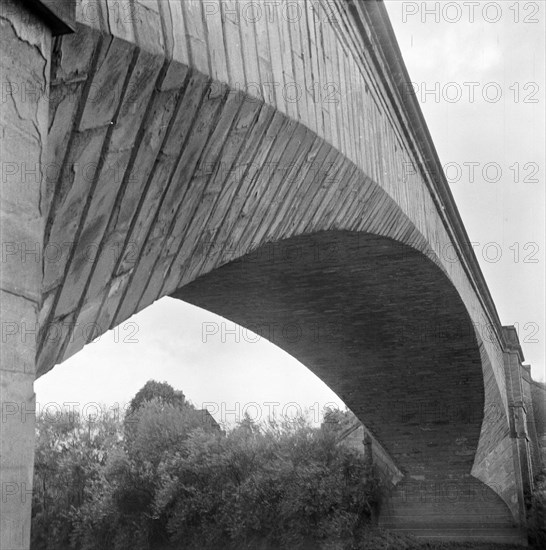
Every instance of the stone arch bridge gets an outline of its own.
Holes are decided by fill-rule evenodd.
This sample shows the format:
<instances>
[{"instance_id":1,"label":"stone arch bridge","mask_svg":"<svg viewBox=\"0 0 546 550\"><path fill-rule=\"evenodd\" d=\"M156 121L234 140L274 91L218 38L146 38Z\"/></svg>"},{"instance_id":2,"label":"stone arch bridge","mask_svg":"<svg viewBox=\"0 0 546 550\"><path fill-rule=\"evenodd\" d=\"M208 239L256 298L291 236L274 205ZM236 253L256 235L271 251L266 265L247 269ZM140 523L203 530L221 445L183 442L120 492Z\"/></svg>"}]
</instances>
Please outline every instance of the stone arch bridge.
<instances>
[{"instance_id":1,"label":"stone arch bridge","mask_svg":"<svg viewBox=\"0 0 546 550\"><path fill-rule=\"evenodd\" d=\"M544 387L531 380L514 328L502 326L450 192L417 101L405 84L410 82L382 1L342 0L255 2L248 0L24 0L3 0L0 14L2 85L1 185L2 271L1 427L2 549L27 549L29 542L34 434L34 380L81 349L90 340L168 294L214 311L259 332L267 324L300 324L300 337L275 341L324 380L361 419L396 476L380 519L383 525L424 537L499 540L525 540L524 496L542 462Z\"/></svg>"}]
</instances>

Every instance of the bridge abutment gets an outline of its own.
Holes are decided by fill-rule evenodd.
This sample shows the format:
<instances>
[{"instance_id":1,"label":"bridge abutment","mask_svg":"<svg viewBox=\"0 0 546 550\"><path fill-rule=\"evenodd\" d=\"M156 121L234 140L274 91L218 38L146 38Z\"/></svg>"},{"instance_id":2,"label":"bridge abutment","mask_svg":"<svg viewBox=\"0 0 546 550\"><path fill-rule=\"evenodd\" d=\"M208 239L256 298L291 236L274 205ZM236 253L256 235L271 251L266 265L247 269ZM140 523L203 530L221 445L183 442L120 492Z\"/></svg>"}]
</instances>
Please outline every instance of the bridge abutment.
<instances>
[{"instance_id":1,"label":"bridge abutment","mask_svg":"<svg viewBox=\"0 0 546 550\"><path fill-rule=\"evenodd\" d=\"M525 526L527 520L525 505L525 495L530 494L534 488L534 477L538 471L534 471L539 464L533 465L533 452L540 454L539 444L536 437L536 429L533 411L533 399L526 387L524 376L523 353L515 327L507 326L502 329L508 347L504 352L505 371L509 410L510 434L512 441L514 464L514 473L518 495L520 523Z\"/></svg>"},{"instance_id":2,"label":"bridge abutment","mask_svg":"<svg viewBox=\"0 0 546 550\"><path fill-rule=\"evenodd\" d=\"M38 2L2 0L0 11L0 57L2 96L0 104L2 129L0 140L2 182L0 192L2 259L0 277L2 339L0 357L1 444L0 451L1 513L0 550L25 550L29 548L30 538L35 431L35 403L34 384L36 368L37 337L42 296L42 250L45 220L42 205L45 182L43 172L49 121L49 80L51 57L52 35L60 29L54 26L61 21Z\"/></svg>"}]
</instances>

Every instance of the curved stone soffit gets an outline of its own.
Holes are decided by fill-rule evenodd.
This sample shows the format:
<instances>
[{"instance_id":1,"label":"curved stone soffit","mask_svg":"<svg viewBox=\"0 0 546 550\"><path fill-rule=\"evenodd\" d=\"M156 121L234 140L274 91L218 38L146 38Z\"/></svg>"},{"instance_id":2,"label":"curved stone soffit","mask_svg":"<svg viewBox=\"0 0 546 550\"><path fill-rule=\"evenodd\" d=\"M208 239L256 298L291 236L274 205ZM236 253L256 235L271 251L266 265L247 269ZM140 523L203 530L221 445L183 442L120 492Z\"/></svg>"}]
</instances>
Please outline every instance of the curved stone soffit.
<instances>
[{"instance_id":1,"label":"curved stone soffit","mask_svg":"<svg viewBox=\"0 0 546 550\"><path fill-rule=\"evenodd\" d=\"M297 236L278 242L265 244L249 254L200 277L174 292L173 296L223 316L265 337L298 359L335 391L372 432L409 480L444 481L466 484L472 475L493 489L510 508L514 489L490 467L493 459L488 456L488 469L476 471L475 458L488 455L483 443L489 444L500 417L502 426L502 401L496 402L497 417L488 412L488 397L484 396L482 365L488 361L461 298L443 270L416 250L391 239L370 234L335 230ZM206 336L214 342L220 341L221 329L217 326ZM497 506L506 509L499 499Z\"/></svg>"},{"instance_id":2,"label":"curved stone soffit","mask_svg":"<svg viewBox=\"0 0 546 550\"><path fill-rule=\"evenodd\" d=\"M400 463L409 457L396 446L405 438L426 446L426 441L449 434L453 442L436 442L446 454L437 457L440 464L448 464L454 456L462 457L458 464L468 475L472 467L481 427L484 404L480 350L473 327L463 303L443 271L415 250L389 238L368 233L331 230L295 236L278 242L265 244L250 253L201 276L176 290L172 296L222 316L264 337L300 361L333 389L386 447L397 464L408 474L420 473ZM391 434L391 423L405 425L398 434ZM464 434L464 441L453 441Z\"/></svg>"},{"instance_id":3,"label":"curved stone soffit","mask_svg":"<svg viewBox=\"0 0 546 550\"><path fill-rule=\"evenodd\" d=\"M250 25L243 17L234 22L219 11L204 15L201 1L94 2L82 0L78 4L78 33L57 39L54 47L46 186L43 192L43 212L49 212L44 243L50 252L44 257L42 327L38 361L38 376L75 353L95 337L194 278L264 243L304 233L330 229L345 229L387 236L421 251L438 263L457 287L485 347L500 396L506 408L500 349L482 335L486 317L459 261L449 261L441 251L451 242L421 175L400 176L400 168L411 162L410 148L397 121L391 115L363 55L330 24L326 13L315 16L305 13L297 28L287 29L288 21L277 13L278 28L261 19ZM290 103L263 82L285 82L288 66L291 79L303 90L315 89L325 82L339 82L341 98L349 98L348 103L332 104L306 93L301 101ZM317 58L317 43L324 43L339 55L337 66L330 57ZM292 56L288 44L297 39L303 56ZM323 4L340 11L340 2L313 4L315 11Z\"/></svg>"},{"instance_id":4,"label":"curved stone soffit","mask_svg":"<svg viewBox=\"0 0 546 550\"><path fill-rule=\"evenodd\" d=\"M513 441L502 400L494 376L491 361L481 340L480 345L481 362L484 376L485 396L484 411L480 437L480 444L476 454L472 471L472 475L492 488L506 503L514 519L519 522L518 494L514 474Z\"/></svg>"}]
</instances>

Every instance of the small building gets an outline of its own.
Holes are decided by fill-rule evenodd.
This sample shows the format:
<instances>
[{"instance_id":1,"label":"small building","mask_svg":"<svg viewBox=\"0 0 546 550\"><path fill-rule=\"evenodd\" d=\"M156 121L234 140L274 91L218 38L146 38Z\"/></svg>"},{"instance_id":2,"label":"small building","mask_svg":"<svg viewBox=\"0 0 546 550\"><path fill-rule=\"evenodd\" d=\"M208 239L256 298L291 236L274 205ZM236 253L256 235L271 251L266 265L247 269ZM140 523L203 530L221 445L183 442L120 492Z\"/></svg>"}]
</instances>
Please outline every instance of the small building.
<instances>
[{"instance_id":1,"label":"small building","mask_svg":"<svg viewBox=\"0 0 546 550\"><path fill-rule=\"evenodd\" d=\"M207 409L200 409L195 411L200 417L201 421L206 427L210 428L214 431L221 433L223 433L223 431L218 423L210 413Z\"/></svg>"}]
</instances>

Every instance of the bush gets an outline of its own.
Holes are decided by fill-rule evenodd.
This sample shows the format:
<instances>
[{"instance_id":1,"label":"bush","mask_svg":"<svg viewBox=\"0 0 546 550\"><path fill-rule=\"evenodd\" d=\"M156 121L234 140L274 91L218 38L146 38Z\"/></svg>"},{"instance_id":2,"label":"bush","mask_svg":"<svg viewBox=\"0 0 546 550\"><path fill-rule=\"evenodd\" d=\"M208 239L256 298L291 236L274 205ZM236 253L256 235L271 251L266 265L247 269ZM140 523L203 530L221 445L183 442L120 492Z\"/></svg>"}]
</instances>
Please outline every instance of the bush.
<instances>
[{"instance_id":1,"label":"bush","mask_svg":"<svg viewBox=\"0 0 546 550\"><path fill-rule=\"evenodd\" d=\"M38 550L44 550L69 548L71 534L73 530L73 514L88 498L89 490L97 481L108 458L108 454L115 448L121 437L121 427L114 414L85 419L79 415L66 413L52 417L47 414L42 414L37 417L36 428L37 441L36 445L32 510L31 548Z\"/></svg>"},{"instance_id":2,"label":"bush","mask_svg":"<svg viewBox=\"0 0 546 550\"><path fill-rule=\"evenodd\" d=\"M379 499L379 484L362 456L350 449L336 445L334 435L312 428L300 420L297 424L270 425L263 432L249 425L240 426L225 437L193 432L175 455L161 465L161 486L156 499L157 514L165 518L172 542L184 542L185 548L245 548L260 543L276 548L303 548L306 544L351 539L370 519Z\"/></svg>"},{"instance_id":3,"label":"bush","mask_svg":"<svg viewBox=\"0 0 546 550\"><path fill-rule=\"evenodd\" d=\"M120 420L112 415L93 423L80 418L62 418L54 423L39 418L33 507L32 550L144 550L184 546L187 550L213 548L254 549L345 548L356 542L374 515L379 503L380 487L374 472L361 454L337 444L335 431L312 428L303 418L283 423L272 422L258 426L247 417L227 434L215 430L183 396L167 385L150 382L133 399L130 416Z\"/></svg>"},{"instance_id":4,"label":"bush","mask_svg":"<svg viewBox=\"0 0 546 550\"><path fill-rule=\"evenodd\" d=\"M528 528L529 536L529 540L532 546L536 548L546 548L546 471L543 471L535 477L535 485L533 493L528 497L528 518L529 524Z\"/></svg>"}]
</instances>

